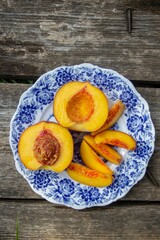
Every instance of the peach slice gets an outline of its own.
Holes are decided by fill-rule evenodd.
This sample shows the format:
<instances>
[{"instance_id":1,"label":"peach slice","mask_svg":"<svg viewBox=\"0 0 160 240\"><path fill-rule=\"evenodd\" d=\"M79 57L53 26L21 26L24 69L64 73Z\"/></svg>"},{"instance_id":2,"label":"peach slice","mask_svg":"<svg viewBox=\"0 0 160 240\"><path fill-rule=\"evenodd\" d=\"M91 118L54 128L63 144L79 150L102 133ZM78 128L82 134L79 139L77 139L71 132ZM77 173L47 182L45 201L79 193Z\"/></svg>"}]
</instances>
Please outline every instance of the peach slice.
<instances>
[{"instance_id":1,"label":"peach slice","mask_svg":"<svg viewBox=\"0 0 160 240\"><path fill-rule=\"evenodd\" d=\"M55 96L54 100L53 109L54 115L57 121L63 126L72 130L78 131L89 132L94 131L100 128L104 123L108 115L108 99L101 90L87 82L83 82L73 81L74 82L69 82L63 85L58 91Z\"/></svg>"},{"instance_id":2,"label":"peach slice","mask_svg":"<svg viewBox=\"0 0 160 240\"><path fill-rule=\"evenodd\" d=\"M136 146L136 142L133 137L123 132L114 130L109 130L102 132L95 136L95 141L97 144L104 143L102 144L107 144L116 146L130 150L135 150Z\"/></svg>"},{"instance_id":3,"label":"peach slice","mask_svg":"<svg viewBox=\"0 0 160 240\"><path fill-rule=\"evenodd\" d=\"M96 170L100 172L108 175L108 174L112 175L113 173L113 172L104 162L96 153L85 141L86 140L83 140L80 147L80 154L82 159L86 166L90 168L91 169Z\"/></svg>"},{"instance_id":4,"label":"peach slice","mask_svg":"<svg viewBox=\"0 0 160 240\"><path fill-rule=\"evenodd\" d=\"M21 134L18 146L18 152L21 160L25 167L31 170L36 170L41 167L58 172L62 171L69 165L72 160L73 156L73 140L71 135L69 131L63 127L56 123L42 121L29 127Z\"/></svg>"},{"instance_id":5,"label":"peach slice","mask_svg":"<svg viewBox=\"0 0 160 240\"><path fill-rule=\"evenodd\" d=\"M108 117L105 122L103 126L99 129L96 131L91 133L92 136L94 136L101 132L106 130L108 129L115 124L123 113L125 109L125 106L121 100L116 101L113 105L109 110Z\"/></svg>"},{"instance_id":6,"label":"peach slice","mask_svg":"<svg viewBox=\"0 0 160 240\"><path fill-rule=\"evenodd\" d=\"M120 154L115 150L109 146L105 144L102 143L98 144L94 141L94 137L90 135L86 135L85 134L84 139L90 146L94 151L107 160L115 164L119 165L121 162L122 158Z\"/></svg>"},{"instance_id":7,"label":"peach slice","mask_svg":"<svg viewBox=\"0 0 160 240\"><path fill-rule=\"evenodd\" d=\"M83 184L90 186L97 187L103 187L111 185L113 181L113 176L111 175L106 175L95 170L92 170L78 163L75 163L71 162L71 163L66 170L67 170L68 175L76 181Z\"/></svg>"}]
</instances>

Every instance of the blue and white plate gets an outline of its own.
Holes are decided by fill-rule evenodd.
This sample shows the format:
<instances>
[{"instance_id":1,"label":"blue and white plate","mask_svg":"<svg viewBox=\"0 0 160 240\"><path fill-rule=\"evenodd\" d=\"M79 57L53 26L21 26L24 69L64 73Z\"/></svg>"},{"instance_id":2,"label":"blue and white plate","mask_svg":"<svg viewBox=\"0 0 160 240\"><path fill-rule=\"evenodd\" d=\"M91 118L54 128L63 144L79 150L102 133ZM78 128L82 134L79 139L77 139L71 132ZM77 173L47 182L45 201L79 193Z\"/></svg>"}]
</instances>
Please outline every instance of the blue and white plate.
<instances>
[{"instance_id":1,"label":"blue and white plate","mask_svg":"<svg viewBox=\"0 0 160 240\"><path fill-rule=\"evenodd\" d=\"M124 196L144 175L150 158L154 150L155 132L153 124L150 115L148 104L135 89L131 82L113 70L101 68L90 64L80 64L82 65L60 67L46 73L39 78L34 85L24 92L20 99L19 104L13 117L10 124L10 143L13 153L16 167L19 173L26 179L33 190L44 198L53 203L62 204L77 209L82 209L95 206L104 206L116 201ZM75 181L70 178L64 170L62 173L56 173L51 171L43 170L32 171L25 168L19 159L18 150L18 143L21 133L29 126L43 120L50 121L55 121L52 111L53 100L56 92L64 83L75 80L82 81L88 81L102 90L107 96L111 106L117 99L121 99L126 106L126 110L118 122L114 125L114 129L118 129L131 135L135 138L137 145L135 151L128 151L124 149L117 148L123 158L122 162L119 167L113 164L108 165L114 170L115 176L112 186L100 188L86 186ZM74 162L81 162L78 145L76 145L74 156ZM75 139L78 133L73 133Z\"/></svg>"}]
</instances>

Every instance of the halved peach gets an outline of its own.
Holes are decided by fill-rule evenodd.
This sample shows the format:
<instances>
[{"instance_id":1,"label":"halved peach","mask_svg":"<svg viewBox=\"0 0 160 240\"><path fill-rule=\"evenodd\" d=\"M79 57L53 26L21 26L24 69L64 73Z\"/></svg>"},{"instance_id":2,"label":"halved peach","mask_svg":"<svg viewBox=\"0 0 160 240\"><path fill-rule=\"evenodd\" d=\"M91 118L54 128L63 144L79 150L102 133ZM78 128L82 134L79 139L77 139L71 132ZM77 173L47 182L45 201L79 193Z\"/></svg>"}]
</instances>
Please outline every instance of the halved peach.
<instances>
[{"instance_id":1,"label":"halved peach","mask_svg":"<svg viewBox=\"0 0 160 240\"><path fill-rule=\"evenodd\" d=\"M98 144L94 141L94 137L90 135L86 135L85 134L84 139L90 146L94 151L107 160L115 164L119 165L121 162L122 158L120 154L115 150L109 146L105 144L102 143Z\"/></svg>"},{"instance_id":2,"label":"halved peach","mask_svg":"<svg viewBox=\"0 0 160 240\"><path fill-rule=\"evenodd\" d=\"M89 132L94 131L100 128L104 123L108 115L108 102L107 98L103 92L99 89L88 82L82 82L74 81L65 84L59 89L55 96L54 100L53 109L54 115L59 124L72 130L78 131Z\"/></svg>"},{"instance_id":3,"label":"halved peach","mask_svg":"<svg viewBox=\"0 0 160 240\"><path fill-rule=\"evenodd\" d=\"M109 110L108 117L102 127L96 131L91 133L92 136L94 136L101 132L106 130L113 126L118 120L123 113L125 109L125 107L124 103L120 100L119 100L113 104L113 105Z\"/></svg>"},{"instance_id":4,"label":"halved peach","mask_svg":"<svg viewBox=\"0 0 160 240\"><path fill-rule=\"evenodd\" d=\"M129 135L126 133L120 131L112 130L107 130L103 132L102 132L95 136L95 142L98 144L102 143L116 146L130 150L134 150L136 147L136 142L133 137Z\"/></svg>"},{"instance_id":5,"label":"halved peach","mask_svg":"<svg viewBox=\"0 0 160 240\"><path fill-rule=\"evenodd\" d=\"M27 128L22 134L19 141L18 148L18 152L21 160L25 167L31 170L36 170L41 167L58 172L62 171L69 165L72 160L73 156L73 140L71 135L69 131L65 128L56 123L42 121Z\"/></svg>"},{"instance_id":6,"label":"halved peach","mask_svg":"<svg viewBox=\"0 0 160 240\"><path fill-rule=\"evenodd\" d=\"M85 141L86 140L83 140L80 147L80 154L82 159L86 166L90 168L91 169L96 170L100 172L105 174L109 174L112 175L113 173L113 172L104 162L96 153Z\"/></svg>"},{"instance_id":7,"label":"halved peach","mask_svg":"<svg viewBox=\"0 0 160 240\"><path fill-rule=\"evenodd\" d=\"M99 187L103 187L111 185L113 180L113 176L111 175L106 175L99 172L95 170L92 170L78 163L75 163L71 162L71 163L66 170L67 170L68 175L76 181L89 186Z\"/></svg>"}]
</instances>

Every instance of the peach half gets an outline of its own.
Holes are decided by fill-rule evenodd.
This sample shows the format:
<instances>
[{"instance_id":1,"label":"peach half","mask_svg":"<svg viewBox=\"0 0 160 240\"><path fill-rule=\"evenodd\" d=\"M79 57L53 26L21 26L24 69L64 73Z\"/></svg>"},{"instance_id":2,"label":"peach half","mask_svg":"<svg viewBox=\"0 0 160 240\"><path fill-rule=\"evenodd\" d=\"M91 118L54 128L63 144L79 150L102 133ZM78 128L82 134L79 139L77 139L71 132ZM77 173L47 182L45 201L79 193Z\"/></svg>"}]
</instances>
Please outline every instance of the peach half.
<instances>
[{"instance_id":1,"label":"peach half","mask_svg":"<svg viewBox=\"0 0 160 240\"><path fill-rule=\"evenodd\" d=\"M83 140L80 147L80 154L82 159L86 166L90 168L91 169L96 170L100 172L108 175L108 174L112 175L113 173L113 172L104 162L96 153L85 141L86 140Z\"/></svg>"},{"instance_id":2,"label":"peach half","mask_svg":"<svg viewBox=\"0 0 160 240\"><path fill-rule=\"evenodd\" d=\"M72 160L73 156L73 140L71 135L69 131L65 128L56 123L42 121L27 128L21 135L19 141L18 148L18 152L21 160L25 167L31 170L36 170L42 167L46 169L51 170L58 172L62 171L69 165Z\"/></svg>"},{"instance_id":3,"label":"peach half","mask_svg":"<svg viewBox=\"0 0 160 240\"><path fill-rule=\"evenodd\" d=\"M55 96L54 100L53 109L54 115L59 124L63 126L72 130L79 131L88 132L95 131L101 127L104 123L107 118L108 114L108 100L104 93L99 89L88 82L84 82L72 81L74 82L69 82L63 85L58 91Z\"/></svg>"},{"instance_id":4,"label":"peach half","mask_svg":"<svg viewBox=\"0 0 160 240\"><path fill-rule=\"evenodd\" d=\"M87 167L82 165L78 163L74 163L72 161L71 163L66 170L69 176L76 181L89 186L98 187L103 187L111 185L113 181L113 176L111 175L106 175L95 170L92 170Z\"/></svg>"},{"instance_id":5,"label":"peach half","mask_svg":"<svg viewBox=\"0 0 160 240\"><path fill-rule=\"evenodd\" d=\"M128 150L135 150L136 146L136 142L133 137L129 135L126 133L120 131L112 130L107 130L105 131L100 133L95 136L95 142L98 144L102 143L116 146L127 149Z\"/></svg>"}]
</instances>

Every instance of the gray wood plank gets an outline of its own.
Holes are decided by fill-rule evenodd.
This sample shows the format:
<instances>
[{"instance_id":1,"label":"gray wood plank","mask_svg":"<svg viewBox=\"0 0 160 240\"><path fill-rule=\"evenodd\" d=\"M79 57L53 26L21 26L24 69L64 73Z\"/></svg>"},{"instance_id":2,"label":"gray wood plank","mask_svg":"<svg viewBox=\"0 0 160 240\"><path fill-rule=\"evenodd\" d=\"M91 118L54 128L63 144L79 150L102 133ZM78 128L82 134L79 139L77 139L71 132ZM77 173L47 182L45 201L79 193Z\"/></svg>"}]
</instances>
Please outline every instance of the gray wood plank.
<instances>
[{"instance_id":1,"label":"gray wood plank","mask_svg":"<svg viewBox=\"0 0 160 240\"><path fill-rule=\"evenodd\" d=\"M160 205L154 204L153 203L144 205L140 204L129 204L113 205L106 208L99 208L87 209L82 211L78 211L68 208L53 207L50 203L38 201L31 201L33 202L25 201L26 202L20 201L0 201L0 208L1 215L0 222L0 239L10 240L11 239L15 239L15 230L16 220L18 217L19 223L19 238L25 240L32 239L37 240L41 239L50 240L57 239L55 240L88 239L104 239L119 240L123 239L125 240L132 239L143 240L141 239L150 240L158 240L160 237Z\"/></svg>"},{"instance_id":2,"label":"gray wood plank","mask_svg":"<svg viewBox=\"0 0 160 240\"><path fill-rule=\"evenodd\" d=\"M30 85L20 84L0 84L0 148L0 198L31 199L36 199L41 197L34 193L30 188L28 184L18 172L16 171L12 154L9 144L9 125L11 118L14 113L18 103L19 98L24 91L27 90ZM160 89L152 88L137 88L137 89L147 101L149 104L152 117L156 130L156 134L155 151L150 161L149 166L153 174L160 184L160 177L159 173L160 165L160 148L159 144L160 140L160 128L159 124L160 114L160 105L159 101ZM146 201L160 201L160 188L155 187L148 178L146 175L137 185L133 187L131 191L122 199L124 200L131 201L135 200Z\"/></svg>"},{"instance_id":3,"label":"gray wood plank","mask_svg":"<svg viewBox=\"0 0 160 240\"><path fill-rule=\"evenodd\" d=\"M159 81L160 67L159 69L160 55L160 37L159 33L160 27L160 5L159 1L115 1L95 1L87 0L83 2L77 1L52 1L48 0L44 2L35 1L31 4L27 1L2 0L0 4L0 60L1 66L0 75L21 76L38 76L47 71L62 65L72 65L87 62L116 70L130 79L154 81ZM130 35L127 32L127 25L125 12L128 7L133 8L133 29Z\"/></svg>"}]
</instances>

